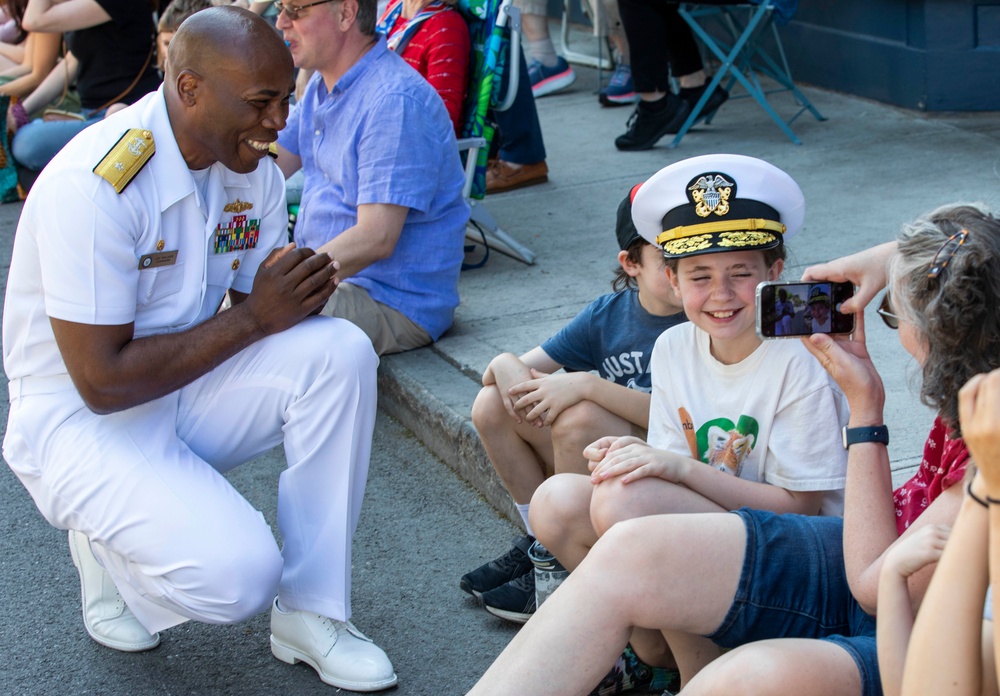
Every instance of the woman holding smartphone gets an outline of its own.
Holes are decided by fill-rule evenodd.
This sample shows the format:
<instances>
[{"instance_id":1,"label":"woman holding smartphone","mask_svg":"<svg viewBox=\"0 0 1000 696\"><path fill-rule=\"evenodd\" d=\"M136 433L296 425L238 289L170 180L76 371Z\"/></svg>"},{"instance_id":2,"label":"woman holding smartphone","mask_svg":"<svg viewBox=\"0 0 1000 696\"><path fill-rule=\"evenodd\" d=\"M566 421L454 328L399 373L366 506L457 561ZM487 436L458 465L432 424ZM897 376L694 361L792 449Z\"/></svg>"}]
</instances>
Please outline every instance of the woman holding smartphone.
<instances>
[{"instance_id":1,"label":"woman holding smartphone","mask_svg":"<svg viewBox=\"0 0 1000 696\"><path fill-rule=\"evenodd\" d=\"M895 244L806 270L806 280L850 280L861 287L844 309L858 311L856 329L850 338L816 334L804 342L842 389L850 406L850 421L843 434L849 456L844 518L775 514L748 509L722 514L652 516L621 522L603 534L586 559L510 644L471 694L516 693L543 679L559 693L584 693L596 683L637 626L662 632L681 666L685 695L739 693L874 696L882 693L875 644L878 579L885 556L896 543L930 525L953 524L963 499L961 480L969 457L958 428L958 390L974 375L1000 367L1000 285L993 270L1000 264L1000 222L982 206L956 205L941 208L905 227ZM922 369L921 399L939 412L917 473L894 493L883 416L885 390L866 349L862 307L888 280L889 289L879 313ZM696 674L684 665L696 665L705 640L731 650ZM926 568L909 578L910 602L920 604L934 568Z\"/></svg>"}]
</instances>

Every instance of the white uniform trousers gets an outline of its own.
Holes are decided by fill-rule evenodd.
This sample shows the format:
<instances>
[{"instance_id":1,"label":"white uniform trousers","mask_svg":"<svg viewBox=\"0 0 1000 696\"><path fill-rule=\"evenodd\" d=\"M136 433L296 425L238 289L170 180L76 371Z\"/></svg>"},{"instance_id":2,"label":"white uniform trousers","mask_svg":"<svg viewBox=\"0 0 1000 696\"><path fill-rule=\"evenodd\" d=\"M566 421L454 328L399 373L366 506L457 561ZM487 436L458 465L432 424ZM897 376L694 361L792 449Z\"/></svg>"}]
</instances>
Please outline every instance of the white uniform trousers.
<instances>
[{"instance_id":1,"label":"white uniform trousers","mask_svg":"<svg viewBox=\"0 0 1000 696\"><path fill-rule=\"evenodd\" d=\"M358 520L367 477L376 407L376 356L366 335L348 321L315 316L284 332L261 340L178 392L122 412L100 417L85 407L75 389L60 380L15 380L3 455L51 525L86 533L100 562L108 569L129 607L149 631L159 631L189 619L212 623L239 622L266 609L277 593L284 607L309 611L343 621L350 617L351 542ZM284 545L280 551L264 518L220 474L283 442L288 466L278 481L278 525Z\"/></svg>"}]
</instances>

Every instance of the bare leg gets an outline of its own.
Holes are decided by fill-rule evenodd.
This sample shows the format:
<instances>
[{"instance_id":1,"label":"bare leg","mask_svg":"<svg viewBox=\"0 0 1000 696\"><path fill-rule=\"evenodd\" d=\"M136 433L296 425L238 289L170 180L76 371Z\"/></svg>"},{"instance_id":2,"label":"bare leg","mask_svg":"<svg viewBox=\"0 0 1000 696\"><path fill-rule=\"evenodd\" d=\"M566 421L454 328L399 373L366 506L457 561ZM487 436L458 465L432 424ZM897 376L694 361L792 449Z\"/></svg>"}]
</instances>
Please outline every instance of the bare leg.
<instances>
[{"instance_id":1,"label":"bare leg","mask_svg":"<svg viewBox=\"0 0 1000 696\"><path fill-rule=\"evenodd\" d=\"M745 546L745 528L739 517L728 514L655 516L623 522L608 532L557 592L552 595L501 654L470 694L506 696L513 693L535 693L540 682L549 685L549 695L587 693L607 672L626 645L633 626L706 634L716 629L725 617L738 585Z\"/></svg>"},{"instance_id":2,"label":"bare leg","mask_svg":"<svg viewBox=\"0 0 1000 696\"><path fill-rule=\"evenodd\" d=\"M615 524L624 520L651 515L664 514L708 512L724 512L721 507L691 490L660 479L650 478L624 484L617 478L602 483L594 488L591 504L591 522L597 534L602 535ZM706 664L719 655L719 650L714 644L701 637L673 634L666 636L658 630L636 629L629 640L633 650L647 664L665 667L678 666L685 683Z\"/></svg>"},{"instance_id":3,"label":"bare leg","mask_svg":"<svg viewBox=\"0 0 1000 696\"><path fill-rule=\"evenodd\" d=\"M603 17L606 24L608 37L617 53L619 58L624 65L630 65L630 58L629 45L621 21L618 5L618 0L600 0L603 5Z\"/></svg>"},{"instance_id":4,"label":"bare leg","mask_svg":"<svg viewBox=\"0 0 1000 696\"><path fill-rule=\"evenodd\" d=\"M724 655L700 672L684 689L684 696L718 695L743 696L766 694L770 696L800 696L805 693L814 696L859 696L862 692L861 678L856 664L846 650L832 643L817 640L797 639L775 639L748 644Z\"/></svg>"},{"instance_id":5,"label":"bare leg","mask_svg":"<svg viewBox=\"0 0 1000 696\"><path fill-rule=\"evenodd\" d=\"M531 526L540 542L568 569L573 570L579 565L597 540L590 518L590 504L593 487L588 476L573 474L559 474L549 479L540 486L532 500L530 516Z\"/></svg>"},{"instance_id":6,"label":"bare leg","mask_svg":"<svg viewBox=\"0 0 1000 696\"><path fill-rule=\"evenodd\" d=\"M545 16L526 13L522 13L522 32L526 40L531 41L541 41L548 40L550 36L548 24L548 18Z\"/></svg>"},{"instance_id":7,"label":"bare leg","mask_svg":"<svg viewBox=\"0 0 1000 696\"><path fill-rule=\"evenodd\" d=\"M630 640L633 649L640 658L648 664L663 666L659 663L648 661L643 651L654 649L665 650L680 673L682 687L686 686L692 678L710 663L722 654L722 650L713 642L703 636L673 631L654 632L649 629L635 629Z\"/></svg>"},{"instance_id":8,"label":"bare leg","mask_svg":"<svg viewBox=\"0 0 1000 696\"><path fill-rule=\"evenodd\" d=\"M598 536L602 535L615 524L623 520L652 515L705 512L724 512L725 510L714 502L687 488L656 478L642 479L623 485L620 478L613 478L594 486L590 511L592 523Z\"/></svg>"},{"instance_id":9,"label":"bare leg","mask_svg":"<svg viewBox=\"0 0 1000 696\"><path fill-rule=\"evenodd\" d=\"M592 401L582 401L561 411L551 427L552 447L555 473L569 473L588 474L588 462L583 456L583 449L599 438L605 436L620 436L633 435L645 438L645 430L614 414Z\"/></svg>"},{"instance_id":10,"label":"bare leg","mask_svg":"<svg viewBox=\"0 0 1000 696\"><path fill-rule=\"evenodd\" d=\"M552 471L553 459L550 427L538 428L526 422L518 423L504 409L498 390L494 385L482 389L475 400L472 410L472 418L491 462L516 503L525 504L529 502L535 490Z\"/></svg>"}]
</instances>

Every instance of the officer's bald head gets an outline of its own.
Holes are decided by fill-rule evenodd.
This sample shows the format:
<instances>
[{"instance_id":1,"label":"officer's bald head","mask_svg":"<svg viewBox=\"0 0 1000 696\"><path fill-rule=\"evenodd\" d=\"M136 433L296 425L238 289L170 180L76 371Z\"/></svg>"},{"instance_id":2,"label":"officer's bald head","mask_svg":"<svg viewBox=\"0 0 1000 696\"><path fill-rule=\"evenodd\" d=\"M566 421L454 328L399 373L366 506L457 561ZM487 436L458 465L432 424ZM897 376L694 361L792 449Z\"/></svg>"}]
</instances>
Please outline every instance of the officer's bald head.
<instances>
[{"instance_id":1,"label":"officer's bald head","mask_svg":"<svg viewBox=\"0 0 1000 696\"><path fill-rule=\"evenodd\" d=\"M293 81L292 58L284 42L270 25L255 14L234 7L215 7L194 14L180 26L171 43L163 90L168 114L176 142L190 169L201 169L219 161L235 172L252 172L266 152L260 145L273 142L285 124Z\"/></svg>"},{"instance_id":2,"label":"officer's bald head","mask_svg":"<svg viewBox=\"0 0 1000 696\"><path fill-rule=\"evenodd\" d=\"M196 13L183 22L171 40L166 69L165 81L169 84L183 71L188 70L200 75L205 75L214 70L236 67L246 71L252 71L258 66L276 61L291 64L291 58L283 41L275 30L259 16L246 10L230 6L208 8Z\"/></svg>"}]
</instances>

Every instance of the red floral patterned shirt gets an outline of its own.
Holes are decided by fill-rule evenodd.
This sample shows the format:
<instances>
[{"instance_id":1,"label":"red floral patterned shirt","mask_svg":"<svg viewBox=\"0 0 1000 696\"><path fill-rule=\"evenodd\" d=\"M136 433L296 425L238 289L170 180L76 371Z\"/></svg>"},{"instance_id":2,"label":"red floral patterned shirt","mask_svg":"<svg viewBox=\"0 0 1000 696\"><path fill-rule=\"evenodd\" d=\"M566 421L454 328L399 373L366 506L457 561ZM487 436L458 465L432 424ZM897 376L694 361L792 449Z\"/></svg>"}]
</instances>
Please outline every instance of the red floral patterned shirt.
<instances>
[{"instance_id":1,"label":"red floral patterned shirt","mask_svg":"<svg viewBox=\"0 0 1000 696\"><path fill-rule=\"evenodd\" d=\"M923 511L945 490L963 479L970 456L963 440L951 438L948 434L948 428L941 419L936 418L925 445L921 463L915 475L893 492L898 534L902 534Z\"/></svg>"}]
</instances>

